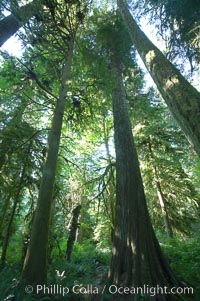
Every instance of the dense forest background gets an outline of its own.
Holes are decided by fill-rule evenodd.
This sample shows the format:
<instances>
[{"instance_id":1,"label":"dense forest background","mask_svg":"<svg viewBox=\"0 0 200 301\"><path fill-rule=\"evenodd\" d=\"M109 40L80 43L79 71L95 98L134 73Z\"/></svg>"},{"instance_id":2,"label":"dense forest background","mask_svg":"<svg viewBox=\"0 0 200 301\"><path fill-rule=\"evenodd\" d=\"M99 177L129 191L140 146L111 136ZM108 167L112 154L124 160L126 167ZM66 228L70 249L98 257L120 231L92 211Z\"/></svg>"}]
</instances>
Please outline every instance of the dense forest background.
<instances>
[{"instance_id":1,"label":"dense forest background","mask_svg":"<svg viewBox=\"0 0 200 301\"><path fill-rule=\"evenodd\" d=\"M144 0L140 1L50 0L32 1L0 0L0 46L15 34L22 48L20 56L12 55L2 46L0 61L0 193L0 300L63 300L200 300L200 190L199 186L200 180L200 97L198 80L200 57L200 0ZM129 293L117 291L113 293L108 289L116 287L124 288L151 287L168 288L168 293L143 291ZM160 51L147 37L150 24L154 30L154 34L164 50ZM155 83L152 87L146 80L147 70ZM146 26L143 33L139 27L145 22ZM144 64L143 68L139 62L138 53ZM169 292L173 288L178 288L175 293Z\"/></svg>"}]
</instances>

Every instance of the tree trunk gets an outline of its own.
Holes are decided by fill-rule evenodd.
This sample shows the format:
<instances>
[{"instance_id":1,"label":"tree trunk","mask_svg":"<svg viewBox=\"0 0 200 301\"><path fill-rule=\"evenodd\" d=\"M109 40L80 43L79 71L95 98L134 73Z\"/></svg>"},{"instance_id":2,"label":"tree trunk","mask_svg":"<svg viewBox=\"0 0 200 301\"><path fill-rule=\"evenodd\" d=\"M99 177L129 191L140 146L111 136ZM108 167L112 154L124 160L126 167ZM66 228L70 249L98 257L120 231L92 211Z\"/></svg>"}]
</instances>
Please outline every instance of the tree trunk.
<instances>
[{"instance_id":1,"label":"tree trunk","mask_svg":"<svg viewBox=\"0 0 200 301\"><path fill-rule=\"evenodd\" d=\"M185 134L188 140L194 148L199 157L200 155L200 124L199 120L200 114L200 93L181 75L179 71L174 65L170 63L162 53L147 37L141 30L129 11L125 0L117 0L118 6L125 23L129 31L133 43L141 57L147 69L151 75L156 85L173 116Z\"/></svg>"},{"instance_id":2,"label":"tree trunk","mask_svg":"<svg viewBox=\"0 0 200 301\"><path fill-rule=\"evenodd\" d=\"M169 218L168 212L164 196L162 192L162 189L159 181L156 180L156 183L157 193L160 205L163 217L164 222L167 235L171 238L173 238L173 233Z\"/></svg>"},{"instance_id":3,"label":"tree trunk","mask_svg":"<svg viewBox=\"0 0 200 301\"><path fill-rule=\"evenodd\" d=\"M71 260L71 256L74 242L76 240L76 236L79 223L79 221L78 223L81 207L81 205L77 205L75 209L73 210L72 215L72 221L71 221L69 237L67 243L66 255L67 261L69 261Z\"/></svg>"},{"instance_id":4,"label":"tree trunk","mask_svg":"<svg viewBox=\"0 0 200 301\"><path fill-rule=\"evenodd\" d=\"M14 202L10 217L8 223L5 236L3 243L1 258L1 267L4 267L6 259L7 249L8 249L9 241L11 233L11 229L13 222L17 206L20 200L20 195L22 190L22 186L23 184L26 167L26 163L23 168L22 173L20 179L19 185L17 191Z\"/></svg>"},{"instance_id":5,"label":"tree trunk","mask_svg":"<svg viewBox=\"0 0 200 301\"><path fill-rule=\"evenodd\" d=\"M21 263L23 267L24 260L27 252L28 246L30 239L30 234L26 233L27 234L23 235L22 245L21 258Z\"/></svg>"},{"instance_id":6,"label":"tree trunk","mask_svg":"<svg viewBox=\"0 0 200 301\"><path fill-rule=\"evenodd\" d=\"M6 256L8 246L11 233L11 229L13 222L13 218L14 220L15 213L19 200L19 198L16 198L14 202L10 217L8 223L8 225L6 231L5 237L3 243L1 258L1 267L3 267L5 266Z\"/></svg>"},{"instance_id":7,"label":"tree trunk","mask_svg":"<svg viewBox=\"0 0 200 301\"><path fill-rule=\"evenodd\" d=\"M59 191L58 189L54 189L53 198L52 197L51 213L49 225L50 230L49 235L48 250L47 261L48 259L48 264L51 265L52 261L52 252L55 245L55 241L57 237L54 232L55 232L54 223L55 225L56 209L55 207L57 198L57 192L59 195Z\"/></svg>"},{"instance_id":8,"label":"tree trunk","mask_svg":"<svg viewBox=\"0 0 200 301\"><path fill-rule=\"evenodd\" d=\"M167 286L169 289L177 284L176 279L171 270L162 253L153 229L148 212L147 207L137 154L134 143L130 120L128 115L127 102L120 64L120 59L114 49L111 57L112 67L115 77L115 87L113 91L113 106L115 139L116 161L116 219L110 273L110 282L119 286L128 287L132 286L137 287L142 287L145 285L151 287L157 287L158 285L163 288ZM140 300L142 293L118 296L114 295L112 300ZM175 300L175 296L162 294L159 290L153 300Z\"/></svg>"},{"instance_id":9,"label":"tree trunk","mask_svg":"<svg viewBox=\"0 0 200 301\"><path fill-rule=\"evenodd\" d=\"M51 215L53 191L59 146L64 112L66 107L67 85L69 78L73 55L74 41L72 41L69 46L68 52L66 54L66 58L60 85L59 96L54 112L51 129L49 135L47 157L46 161L44 165L42 179L38 198L37 207L33 224L30 242L26 256L22 276L25 283L30 284L40 284L46 282L47 272L47 254L48 248L49 226Z\"/></svg>"},{"instance_id":10,"label":"tree trunk","mask_svg":"<svg viewBox=\"0 0 200 301\"><path fill-rule=\"evenodd\" d=\"M151 141L149 141L148 144L149 151L151 160L152 160L152 164L153 172L155 177L155 181L156 189L162 213L164 222L167 235L171 238L173 237L173 233L169 218L165 198L163 194L162 188L159 179L157 166L155 164L153 151L152 150Z\"/></svg>"},{"instance_id":11,"label":"tree trunk","mask_svg":"<svg viewBox=\"0 0 200 301\"><path fill-rule=\"evenodd\" d=\"M0 236L1 238L3 228L4 222L9 206L11 198L11 191L5 201L5 206L4 204L3 212L0 219Z\"/></svg>"},{"instance_id":12,"label":"tree trunk","mask_svg":"<svg viewBox=\"0 0 200 301\"><path fill-rule=\"evenodd\" d=\"M0 47L13 35L19 30L21 26L25 24L31 17L38 13L38 5L37 5L40 1L36 0L32 2L25 5L21 7L17 10L17 14L11 14L0 21Z\"/></svg>"}]
</instances>

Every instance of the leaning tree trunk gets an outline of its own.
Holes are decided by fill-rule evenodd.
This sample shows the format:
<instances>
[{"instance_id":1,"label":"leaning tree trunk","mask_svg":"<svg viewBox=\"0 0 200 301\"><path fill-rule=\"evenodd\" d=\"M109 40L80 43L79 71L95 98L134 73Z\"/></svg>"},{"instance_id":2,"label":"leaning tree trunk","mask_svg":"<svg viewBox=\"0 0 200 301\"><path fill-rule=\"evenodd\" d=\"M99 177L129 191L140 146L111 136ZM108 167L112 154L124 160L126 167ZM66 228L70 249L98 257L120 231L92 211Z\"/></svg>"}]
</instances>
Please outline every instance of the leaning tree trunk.
<instances>
[{"instance_id":1,"label":"leaning tree trunk","mask_svg":"<svg viewBox=\"0 0 200 301\"><path fill-rule=\"evenodd\" d=\"M163 287L167 286L169 289L178 283L163 255L153 229L148 212L136 149L135 149L130 120L128 115L127 102L120 64L120 59L114 49L111 57L112 67L115 77L115 87L113 91L113 106L116 156L116 220L114 237L113 242L112 256L110 272L110 282L118 286L127 287L144 287L144 285L151 287ZM112 300L141 300L141 294L124 295L120 296L114 295ZM171 295L162 295L160 290L155 297L156 300L163 300L167 301L176 299Z\"/></svg>"},{"instance_id":2,"label":"leaning tree trunk","mask_svg":"<svg viewBox=\"0 0 200 301\"><path fill-rule=\"evenodd\" d=\"M0 47L13 35L26 23L27 23L29 19L33 16L38 13L38 5L36 5L40 2L38 0L34 0L34 1L23 6L18 9L16 14L14 13L13 15L13 13L9 15L0 21Z\"/></svg>"},{"instance_id":3,"label":"leaning tree trunk","mask_svg":"<svg viewBox=\"0 0 200 301\"><path fill-rule=\"evenodd\" d=\"M72 214L72 218L71 222L70 229L69 237L67 242L66 257L67 261L69 261L71 260L71 256L74 243L75 239L76 241L76 236L79 225L79 218L81 209L81 205L77 205L73 210Z\"/></svg>"},{"instance_id":4,"label":"leaning tree trunk","mask_svg":"<svg viewBox=\"0 0 200 301\"><path fill-rule=\"evenodd\" d=\"M25 283L32 284L40 284L46 282L47 272L47 262L49 230L49 226L51 215L53 193L57 160L60 141L62 126L64 112L66 107L67 87L67 83L69 78L73 55L74 41L69 44L69 49L67 54L63 71L59 93L59 98L56 104L53 117L51 129L49 134L47 158L43 170L43 174L38 199L32 230L30 242L26 256L22 276Z\"/></svg>"},{"instance_id":5,"label":"leaning tree trunk","mask_svg":"<svg viewBox=\"0 0 200 301\"><path fill-rule=\"evenodd\" d=\"M199 157L200 155L200 93L182 76L177 68L167 60L167 59L162 53L147 37L141 30L129 11L126 0L117 0L118 6L125 23L129 31L133 43L141 57L147 69L152 77L168 107L177 122L185 134L188 140L194 148Z\"/></svg>"}]
</instances>

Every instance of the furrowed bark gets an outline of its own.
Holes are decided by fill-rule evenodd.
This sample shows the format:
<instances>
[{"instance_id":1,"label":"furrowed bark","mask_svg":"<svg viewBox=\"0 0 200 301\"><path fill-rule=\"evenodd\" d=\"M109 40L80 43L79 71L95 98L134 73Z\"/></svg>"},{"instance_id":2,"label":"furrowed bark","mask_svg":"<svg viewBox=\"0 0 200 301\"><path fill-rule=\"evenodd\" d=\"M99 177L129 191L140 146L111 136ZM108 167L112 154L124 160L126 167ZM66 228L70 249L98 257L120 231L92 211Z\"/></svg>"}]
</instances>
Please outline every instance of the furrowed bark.
<instances>
[{"instance_id":1,"label":"furrowed bark","mask_svg":"<svg viewBox=\"0 0 200 301\"><path fill-rule=\"evenodd\" d=\"M147 207L137 154L134 142L130 120L128 112L126 96L120 64L120 58L114 49L111 58L113 72L115 75L115 86L113 90L113 108L115 139L116 161L116 220L110 272L110 282L118 286L127 287L144 287L145 284L151 287L155 287L159 286L163 288L166 286L170 288L177 285L176 279L162 253L151 223ZM141 300L142 293L125 295L114 295L112 300L133 300L131 301ZM153 297L147 294L147 300L176 300L176 296L163 294L160 291Z\"/></svg>"},{"instance_id":2,"label":"furrowed bark","mask_svg":"<svg viewBox=\"0 0 200 301\"><path fill-rule=\"evenodd\" d=\"M198 155L200 157L200 93L184 78L176 67L171 63L167 59L157 47L153 44L139 27L129 11L126 0L117 0L119 10L128 29L133 43L141 57L146 67L153 79L156 85L167 105L171 113L185 134L188 140Z\"/></svg>"}]
</instances>

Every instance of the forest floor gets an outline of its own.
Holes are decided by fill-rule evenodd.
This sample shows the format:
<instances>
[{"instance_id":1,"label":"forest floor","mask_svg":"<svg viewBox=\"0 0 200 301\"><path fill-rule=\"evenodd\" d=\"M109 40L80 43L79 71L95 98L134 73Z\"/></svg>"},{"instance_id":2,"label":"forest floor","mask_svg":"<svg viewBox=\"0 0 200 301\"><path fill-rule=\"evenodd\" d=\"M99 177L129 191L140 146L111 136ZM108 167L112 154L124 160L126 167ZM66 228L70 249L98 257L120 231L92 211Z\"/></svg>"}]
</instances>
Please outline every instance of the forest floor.
<instances>
[{"instance_id":1,"label":"forest floor","mask_svg":"<svg viewBox=\"0 0 200 301\"><path fill-rule=\"evenodd\" d=\"M111 255L109 249L104 249L96 248L95 245L90 243L90 241L87 241L82 245L75 244L72 259L70 262L66 262L63 258L58 258L55 253L55 257L51 262L48 277L48 284L45 289L45 294L43 297L39 297L27 291L23 301L33 301L36 300L46 301L50 300L55 301L85 301L89 301L92 297L91 292L94 292L93 296L95 296L96 290L100 291L107 281L107 276L109 268L109 264ZM200 239L188 239L182 240L165 238L161 243L162 248L171 265L172 268L180 280L185 282L188 287L192 287L194 290L194 296L191 300L200 301ZM22 267L19 263L15 262L13 257L13 262L9 262L0 272L0 301L21 301L23 300L17 298L18 292L18 284ZM68 288L69 290L65 296L62 296L62 288ZM104 300L109 300L109 295L107 295ZM189 300L188 297L182 300Z\"/></svg>"}]
</instances>

